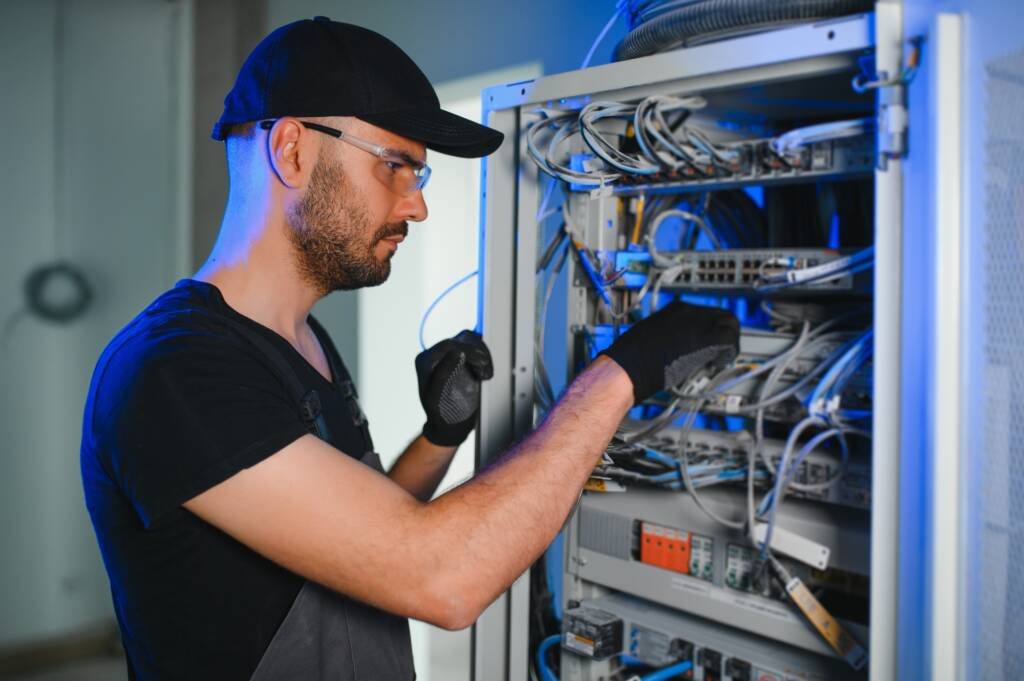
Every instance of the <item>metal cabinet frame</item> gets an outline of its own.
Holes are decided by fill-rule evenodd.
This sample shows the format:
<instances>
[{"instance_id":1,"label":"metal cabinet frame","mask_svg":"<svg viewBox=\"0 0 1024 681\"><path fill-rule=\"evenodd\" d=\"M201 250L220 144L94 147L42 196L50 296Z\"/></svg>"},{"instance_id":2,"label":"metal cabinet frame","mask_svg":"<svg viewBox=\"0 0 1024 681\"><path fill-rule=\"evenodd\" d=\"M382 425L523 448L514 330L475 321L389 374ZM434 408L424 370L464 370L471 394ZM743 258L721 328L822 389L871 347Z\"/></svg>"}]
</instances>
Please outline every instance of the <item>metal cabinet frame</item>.
<instances>
[{"instance_id":1,"label":"metal cabinet frame","mask_svg":"<svg viewBox=\"0 0 1024 681\"><path fill-rule=\"evenodd\" d=\"M535 267L537 233L534 217L538 199L537 173L525 155L523 111L580 96L624 101L656 93L680 94L853 70L859 55L873 49L878 72L897 73L902 62L902 4L881 1L873 14L793 27L728 41L491 88L483 93L484 123L506 134L506 144L483 162L479 315L495 364L495 378L484 385L477 445L477 468L484 467L532 427L533 404ZM875 298L875 393L870 654L872 681L897 679L901 444L900 439L902 319L903 197L901 161L891 160L875 172L876 269L874 290L886 293ZM528 679L528 575L524 575L483 613L473 628L472 677L478 681Z\"/></svg>"}]
</instances>

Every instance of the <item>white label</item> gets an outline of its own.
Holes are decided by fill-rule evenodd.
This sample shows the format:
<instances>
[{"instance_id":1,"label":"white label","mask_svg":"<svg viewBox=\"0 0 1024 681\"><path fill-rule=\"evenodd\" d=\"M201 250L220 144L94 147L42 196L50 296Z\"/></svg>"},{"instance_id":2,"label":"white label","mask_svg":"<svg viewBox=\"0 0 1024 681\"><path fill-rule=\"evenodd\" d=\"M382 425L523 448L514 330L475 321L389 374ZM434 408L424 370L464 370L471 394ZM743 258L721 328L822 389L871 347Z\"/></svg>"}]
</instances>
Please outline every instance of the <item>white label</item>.
<instances>
[{"instance_id":1,"label":"white label","mask_svg":"<svg viewBox=\"0 0 1024 681\"><path fill-rule=\"evenodd\" d=\"M756 675L756 681L781 681L781 677L775 672L766 671L758 669L755 673Z\"/></svg>"},{"instance_id":2,"label":"white label","mask_svg":"<svg viewBox=\"0 0 1024 681\"><path fill-rule=\"evenodd\" d=\"M569 649L593 658L594 650L594 642L590 640L569 632L565 632L563 640L564 646Z\"/></svg>"},{"instance_id":3,"label":"white label","mask_svg":"<svg viewBox=\"0 0 1024 681\"><path fill-rule=\"evenodd\" d=\"M773 531L771 545L772 549L791 557L819 570L827 569L830 553L829 548L801 536L794 532L788 531L776 526ZM763 543L767 533L767 525L759 522L755 526L754 537L759 543Z\"/></svg>"},{"instance_id":4,"label":"white label","mask_svg":"<svg viewBox=\"0 0 1024 681\"><path fill-rule=\"evenodd\" d=\"M708 595L710 591L710 587L703 581L692 578L678 576L672 578L671 585L674 589L691 592L703 595Z\"/></svg>"},{"instance_id":5,"label":"white label","mask_svg":"<svg viewBox=\"0 0 1024 681\"><path fill-rule=\"evenodd\" d=\"M784 606L769 602L765 599L743 596L717 589L710 594L713 599L726 603L754 612L789 622L797 621L795 615Z\"/></svg>"}]
</instances>

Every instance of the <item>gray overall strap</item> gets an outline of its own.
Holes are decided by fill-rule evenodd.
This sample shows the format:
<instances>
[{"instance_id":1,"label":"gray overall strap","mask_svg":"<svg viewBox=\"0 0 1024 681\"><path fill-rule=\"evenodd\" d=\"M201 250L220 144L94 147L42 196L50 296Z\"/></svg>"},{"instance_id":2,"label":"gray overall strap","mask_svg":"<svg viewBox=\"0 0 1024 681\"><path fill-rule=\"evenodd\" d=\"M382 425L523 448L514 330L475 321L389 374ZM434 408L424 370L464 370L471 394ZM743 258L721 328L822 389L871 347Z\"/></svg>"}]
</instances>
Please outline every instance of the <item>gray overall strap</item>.
<instances>
[{"instance_id":1,"label":"gray overall strap","mask_svg":"<svg viewBox=\"0 0 1024 681\"><path fill-rule=\"evenodd\" d=\"M372 450L373 446L366 417L358 401L358 394L347 370L341 361L336 349L325 329L311 314L307 321L320 343L328 362L333 380L340 390L349 410L349 414L353 424L359 431L363 441L363 452Z\"/></svg>"},{"instance_id":2,"label":"gray overall strap","mask_svg":"<svg viewBox=\"0 0 1024 681\"><path fill-rule=\"evenodd\" d=\"M298 405L300 416L309 431L325 442L329 441L330 435L323 415L319 396L316 390L306 390L295 371L278 349L257 331L234 319L224 316L223 320L229 324L234 330L260 353L272 366Z\"/></svg>"},{"instance_id":3,"label":"gray overall strap","mask_svg":"<svg viewBox=\"0 0 1024 681\"><path fill-rule=\"evenodd\" d=\"M348 598L316 583L306 581L261 659L249 681L413 681L415 677L407 620ZM363 458L364 463L382 472L379 456L369 451Z\"/></svg>"}]
</instances>

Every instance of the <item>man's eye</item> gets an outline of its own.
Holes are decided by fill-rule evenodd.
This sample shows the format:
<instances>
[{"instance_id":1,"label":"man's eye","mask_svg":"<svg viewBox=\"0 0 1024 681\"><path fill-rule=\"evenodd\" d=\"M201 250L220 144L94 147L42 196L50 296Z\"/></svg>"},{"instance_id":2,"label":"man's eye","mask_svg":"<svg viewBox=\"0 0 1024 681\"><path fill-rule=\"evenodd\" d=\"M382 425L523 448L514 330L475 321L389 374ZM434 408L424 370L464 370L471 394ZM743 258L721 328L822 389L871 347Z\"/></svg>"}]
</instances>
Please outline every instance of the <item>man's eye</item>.
<instances>
[{"instance_id":1,"label":"man's eye","mask_svg":"<svg viewBox=\"0 0 1024 681\"><path fill-rule=\"evenodd\" d=\"M385 163L391 172L394 173L400 170L404 165L403 163L395 161L385 161Z\"/></svg>"}]
</instances>

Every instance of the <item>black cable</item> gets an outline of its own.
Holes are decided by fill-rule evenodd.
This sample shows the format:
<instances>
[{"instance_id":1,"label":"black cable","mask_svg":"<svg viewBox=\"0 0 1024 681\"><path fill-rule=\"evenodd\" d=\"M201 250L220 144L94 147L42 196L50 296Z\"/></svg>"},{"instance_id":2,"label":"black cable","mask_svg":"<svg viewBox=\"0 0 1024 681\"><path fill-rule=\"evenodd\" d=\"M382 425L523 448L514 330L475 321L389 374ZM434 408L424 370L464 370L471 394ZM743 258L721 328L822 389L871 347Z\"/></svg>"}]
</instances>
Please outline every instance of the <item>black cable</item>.
<instances>
[{"instance_id":1,"label":"black cable","mask_svg":"<svg viewBox=\"0 0 1024 681\"><path fill-rule=\"evenodd\" d=\"M91 303L93 295L92 289L81 270L67 261L58 261L38 266L29 272L24 281L23 288L28 313L45 320L57 323L69 323L80 317L88 308ZM61 295L59 289L62 285L68 289L69 295Z\"/></svg>"},{"instance_id":2,"label":"black cable","mask_svg":"<svg viewBox=\"0 0 1024 681\"><path fill-rule=\"evenodd\" d=\"M869 11L873 8L874 0L725 0L705 0L683 5L670 11L659 13L656 8L657 3L639 3L648 19L630 31L615 49L614 60L619 61L648 55L687 45L735 36L791 23L806 22ZM639 17L634 7L633 18Z\"/></svg>"},{"instance_id":3,"label":"black cable","mask_svg":"<svg viewBox=\"0 0 1024 681\"><path fill-rule=\"evenodd\" d=\"M729 193L730 199L739 213L739 220L744 226L747 234L745 243L747 247L756 248L762 247L766 244L768 239L764 215L761 208L745 190L733 190Z\"/></svg>"}]
</instances>

